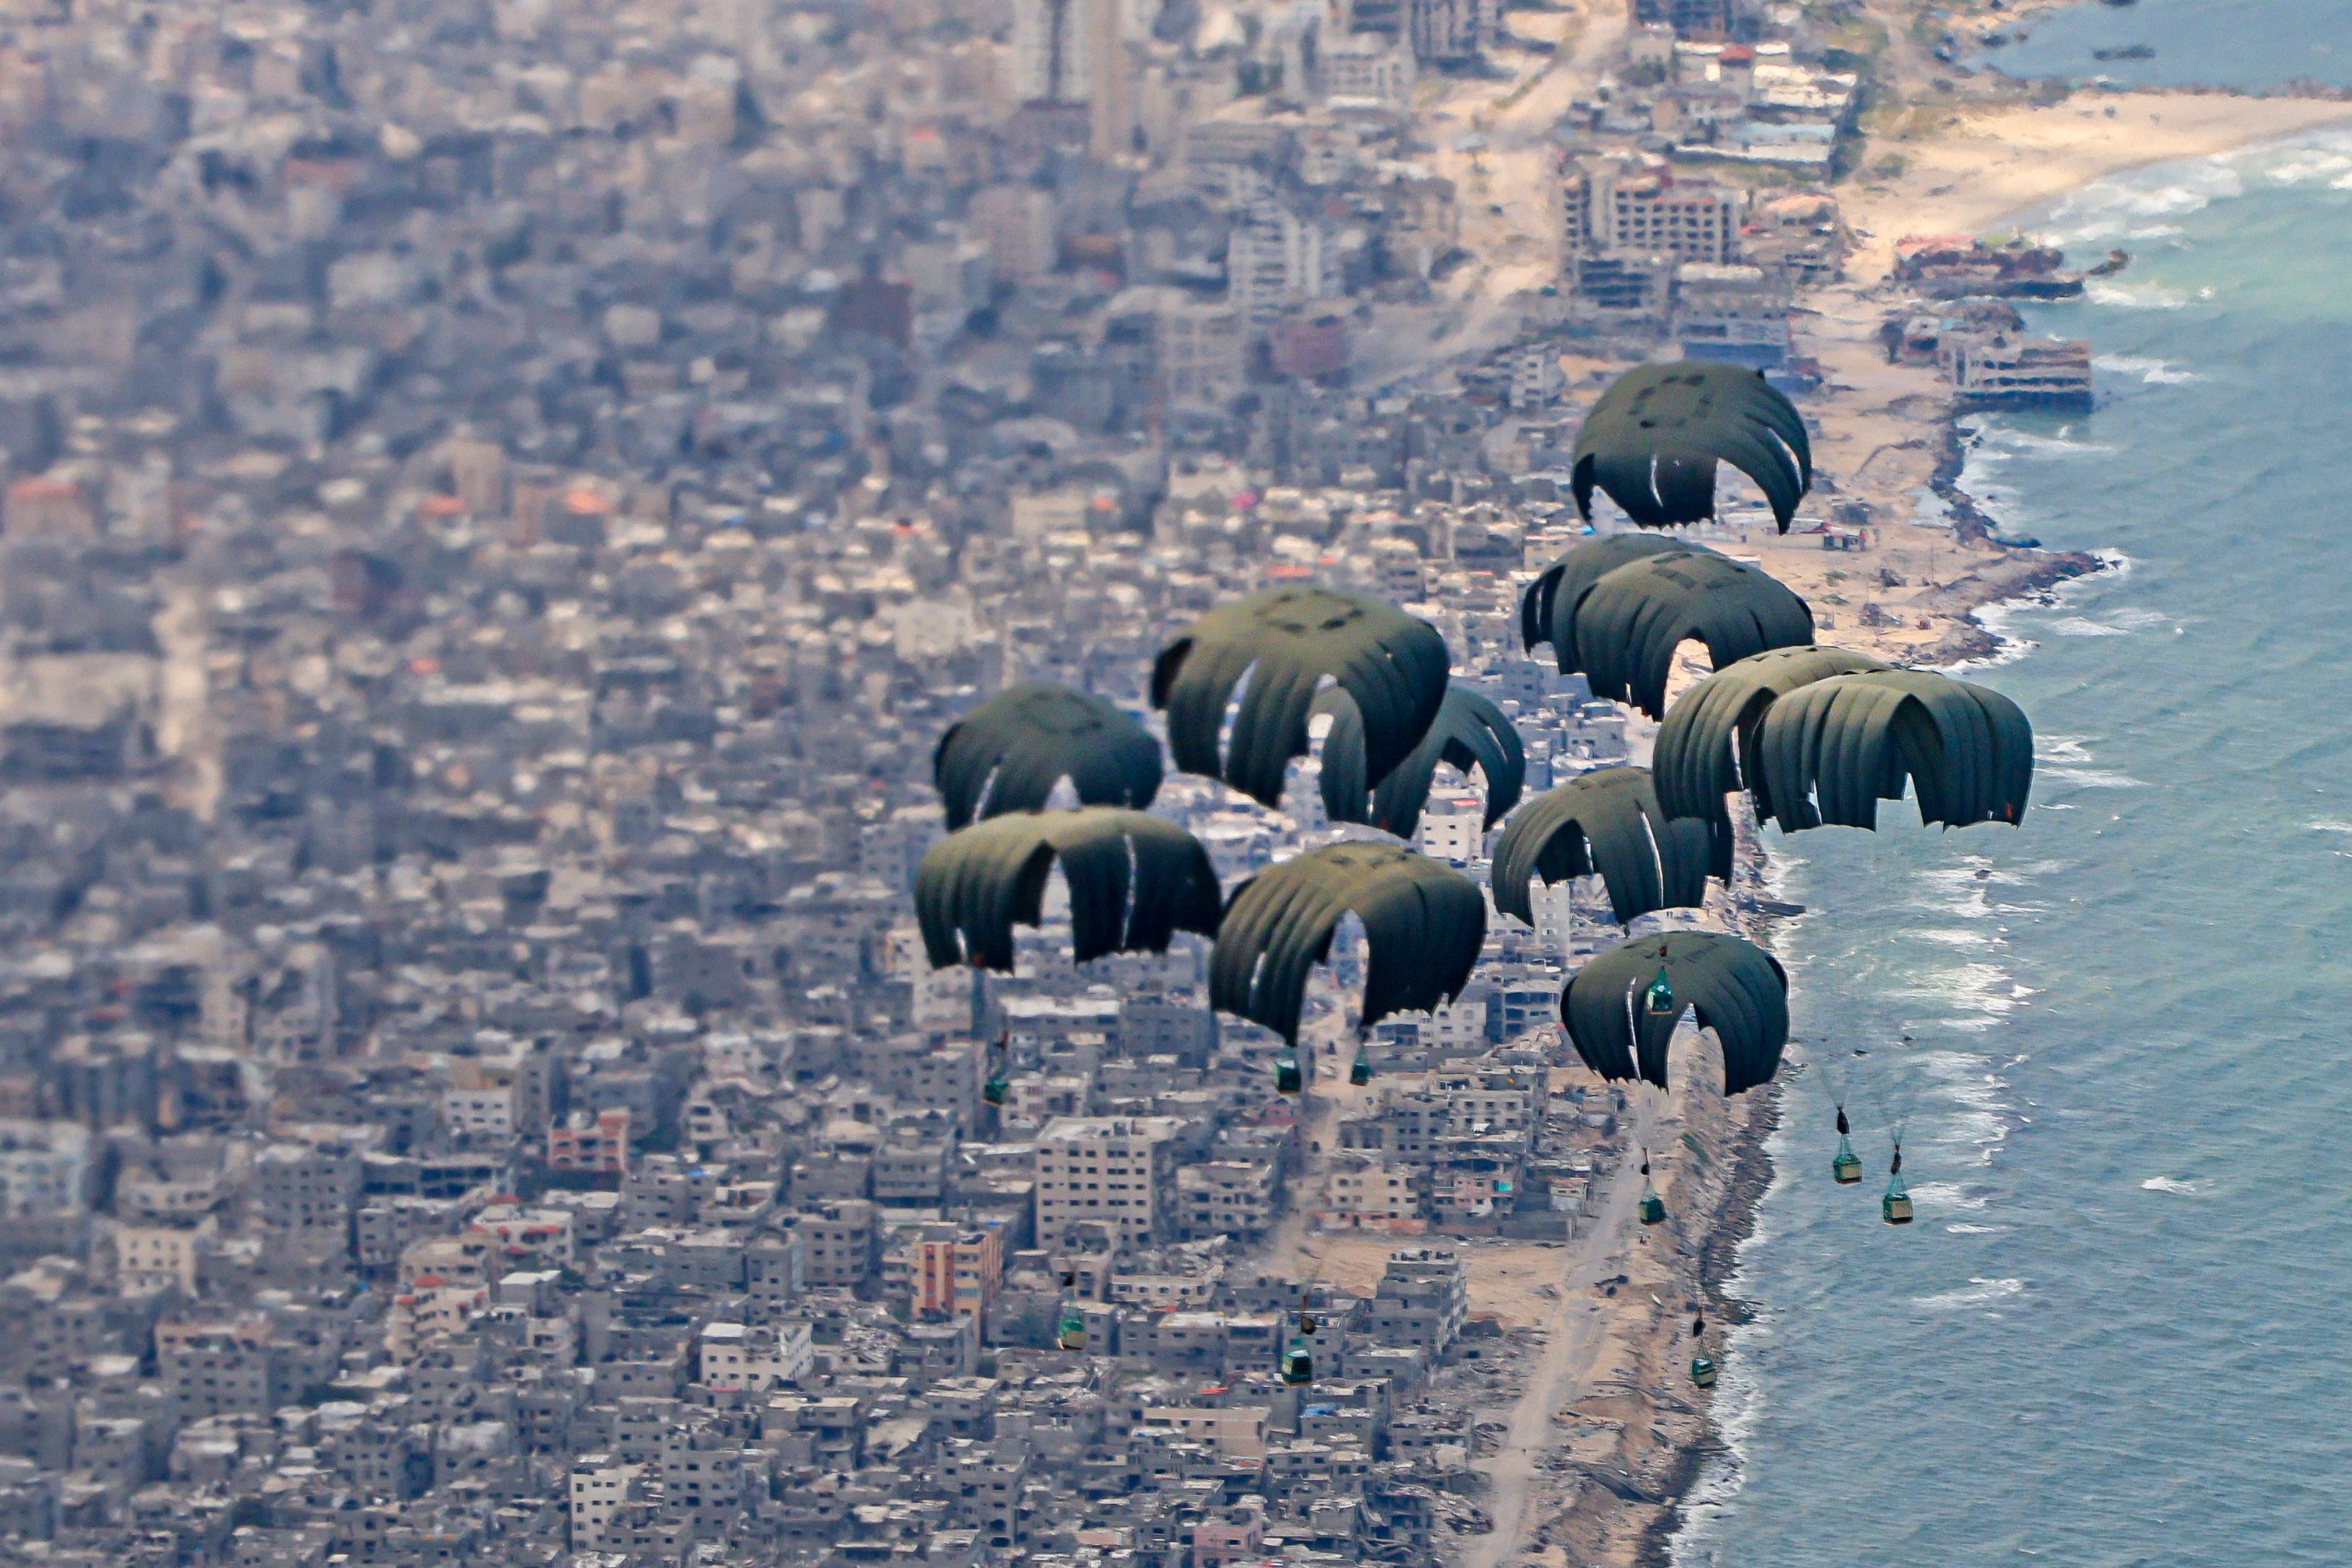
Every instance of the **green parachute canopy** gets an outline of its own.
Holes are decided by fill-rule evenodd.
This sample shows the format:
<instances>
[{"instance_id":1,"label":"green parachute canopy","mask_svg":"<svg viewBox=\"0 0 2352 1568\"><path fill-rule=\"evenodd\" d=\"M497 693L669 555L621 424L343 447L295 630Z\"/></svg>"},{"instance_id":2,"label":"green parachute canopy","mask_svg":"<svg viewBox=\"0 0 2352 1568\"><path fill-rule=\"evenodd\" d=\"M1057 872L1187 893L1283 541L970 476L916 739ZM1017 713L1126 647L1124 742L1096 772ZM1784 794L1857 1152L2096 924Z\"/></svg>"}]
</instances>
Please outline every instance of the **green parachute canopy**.
<instances>
[{"instance_id":1,"label":"green parachute canopy","mask_svg":"<svg viewBox=\"0 0 2352 1568\"><path fill-rule=\"evenodd\" d=\"M1762 779L1754 763L1757 731L1777 698L1832 676L1889 668L1874 658L1837 647L1784 647L1752 655L1724 667L1681 695L1666 715L1653 750L1653 773L1658 801L1671 817L1725 818L1724 795L1742 789L1759 790ZM1759 813L1769 813L1769 801L1759 793L1756 797Z\"/></svg>"},{"instance_id":2,"label":"green parachute canopy","mask_svg":"<svg viewBox=\"0 0 2352 1568\"><path fill-rule=\"evenodd\" d=\"M1785 397L1769 385L1759 372L1723 363L1686 361L1637 366L1606 389L1582 424L1574 451L1572 482L1579 510L1590 520L1591 491L1597 484L1640 526L1656 528L1694 522L1714 516L1717 461L1730 462L1765 491L1781 533L1811 480L1811 449L1802 419Z\"/></svg>"},{"instance_id":3,"label":"green parachute canopy","mask_svg":"<svg viewBox=\"0 0 2352 1568\"><path fill-rule=\"evenodd\" d=\"M1552 563L1522 594L1519 611L1522 645L1531 655L1537 645L1550 642L1561 673L1580 672L1585 667L1575 639L1575 607L1604 575L1643 556L1679 552L1706 552L1706 547L1655 534L1636 532L1596 537L1579 543Z\"/></svg>"},{"instance_id":4,"label":"green parachute canopy","mask_svg":"<svg viewBox=\"0 0 2352 1568\"><path fill-rule=\"evenodd\" d=\"M1485 900L1475 882L1401 845L1359 841L1321 847L1275 865L1234 889L1209 964L1211 1002L1217 1009L1258 1022L1295 1045L1308 969L1327 958L1338 922L1350 911L1361 920L1369 947L1360 1028L1395 1012L1431 1009L1459 995L1475 964L1486 926Z\"/></svg>"},{"instance_id":5,"label":"green parachute canopy","mask_svg":"<svg viewBox=\"0 0 2352 1568\"><path fill-rule=\"evenodd\" d=\"M1815 626L1807 603L1768 574L1712 552L1651 554L1608 572L1570 610L1574 628L1568 633L1595 696L1629 702L1655 719L1665 712L1665 689L1678 646L1693 638L1705 644L1717 670L1766 649L1811 645Z\"/></svg>"},{"instance_id":6,"label":"green parachute canopy","mask_svg":"<svg viewBox=\"0 0 2352 1568\"><path fill-rule=\"evenodd\" d=\"M1144 808L1155 798L1163 773L1159 743L1139 722L1104 698L1049 684L1023 681L1005 688L946 731L934 752L934 782L944 802L949 828L961 828L979 817L1042 809L1060 779L1069 779L1081 804Z\"/></svg>"},{"instance_id":7,"label":"green parachute canopy","mask_svg":"<svg viewBox=\"0 0 2352 1568\"><path fill-rule=\"evenodd\" d=\"M1538 796L1510 820L1495 852L1491 882L1495 907L1531 926L1536 923L1528 891L1531 876L1540 875L1549 886L1588 875L1601 876L1619 924L1660 909L1701 905L1708 875L1728 881L1732 842L1728 823L1669 817L1658 802L1648 771L1635 767L1609 767L1587 773Z\"/></svg>"},{"instance_id":8,"label":"green parachute canopy","mask_svg":"<svg viewBox=\"0 0 2352 1568\"><path fill-rule=\"evenodd\" d=\"M1334 688L1318 697L1313 710L1330 714L1333 721L1323 741L1319 790L1331 820L1369 824L1401 837L1412 837L1441 760L1466 775L1475 765L1486 782L1485 826L1490 826L1516 805L1524 788L1526 753L1515 727L1492 701L1457 684L1447 689L1437 719L1416 747L1368 795L1362 724L1352 700Z\"/></svg>"},{"instance_id":9,"label":"green parachute canopy","mask_svg":"<svg viewBox=\"0 0 2352 1568\"><path fill-rule=\"evenodd\" d=\"M1779 698L1764 715L1754 747L1765 800L1784 832L1827 824L1875 828L1878 801L1902 799L1907 779L1924 823L1955 827L1990 821L2020 823L2030 795L2033 763L2032 726L2021 708L2001 693L1930 671L1897 668L1832 676Z\"/></svg>"},{"instance_id":10,"label":"green parachute canopy","mask_svg":"<svg viewBox=\"0 0 2352 1568\"><path fill-rule=\"evenodd\" d=\"M1376 786L1418 745L1436 718L1447 689L1448 652L1436 629L1377 599L1315 587L1269 590L1213 608L1159 654L1152 671L1151 703L1167 710L1171 752L1179 770L1223 779L1268 806L1279 805L1288 762L1308 751L1307 721L1320 682L1328 676L1353 700L1361 724L1365 780ZM1228 705L1245 676L1247 681L1224 755L1218 745Z\"/></svg>"},{"instance_id":11,"label":"green parachute canopy","mask_svg":"<svg viewBox=\"0 0 2352 1568\"><path fill-rule=\"evenodd\" d=\"M1637 1078L1665 1089L1669 1045L1684 1006L1695 1008L1699 1026L1715 1032L1723 1052L1726 1095L1738 1094L1774 1077L1788 1037L1787 973L1770 955L1738 936L1717 932L1679 931L1634 940L1598 954L1575 974L1560 996L1560 1012L1570 1040L1582 1061L1603 1078L1620 1081ZM1668 1014L1650 1012L1645 998L1663 970L1676 1004Z\"/></svg>"},{"instance_id":12,"label":"green parachute canopy","mask_svg":"<svg viewBox=\"0 0 2352 1568\"><path fill-rule=\"evenodd\" d=\"M934 968L963 963L1010 973L1015 959L1012 927L1038 924L1047 879L1057 855L1069 889L1074 962L1083 963L1116 951L1164 951L1177 929L1214 936L1222 915L1219 883L1206 852L1188 832L1164 818L1119 807L1087 807L1072 810L998 816L952 833L931 847L918 868L914 900L928 957Z\"/></svg>"}]
</instances>

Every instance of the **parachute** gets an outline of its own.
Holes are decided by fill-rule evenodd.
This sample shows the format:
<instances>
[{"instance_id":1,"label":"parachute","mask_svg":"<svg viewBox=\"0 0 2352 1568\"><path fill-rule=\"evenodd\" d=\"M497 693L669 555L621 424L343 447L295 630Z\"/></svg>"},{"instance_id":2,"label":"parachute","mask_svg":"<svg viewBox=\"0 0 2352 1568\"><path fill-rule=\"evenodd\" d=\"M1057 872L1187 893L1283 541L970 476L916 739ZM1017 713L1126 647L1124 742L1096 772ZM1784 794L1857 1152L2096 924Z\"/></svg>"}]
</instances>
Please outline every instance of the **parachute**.
<instances>
[{"instance_id":1,"label":"parachute","mask_svg":"<svg viewBox=\"0 0 2352 1568\"><path fill-rule=\"evenodd\" d=\"M1717 932L1679 931L1632 941L1597 955L1576 973L1560 995L1560 1013L1572 1046L1591 1070L1611 1080L1638 1079L1666 1089L1668 1047L1685 1005L1695 1010L1699 1026L1714 1030L1722 1048L1726 1095L1735 1095L1773 1078L1788 1037L1787 975L1777 960L1740 937ZM1670 987L1670 1010L1653 1012L1643 1001L1662 975Z\"/></svg>"},{"instance_id":2,"label":"parachute","mask_svg":"<svg viewBox=\"0 0 2352 1568\"><path fill-rule=\"evenodd\" d=\"M1793 406L1756 371L1727 363L1685 361L1668 364L1642 364L1606 389L1583 423L1574 452L1572 483L1579 511L1589 521L1592 489L1602 489L1639 526L1654 528L1695 522L1714 515L1717 464L1727 460L1764 489L1780 532L1786 533L1797 503L1811 484L1811 452L1803 421Z\"/></svg>"},{"instance_id":3,"label":"parachute","mask_svg":"<svg viewBox=\"0 0 2352 1568\"><path fill-rule=\"evenodd\" d=\"M1655 719L1665 711L1666 686L1676 648L1686 639L1705 643L1716 669L1767 649L1811 645L1814 622L1806 602L1766 573L1717 553L1653 554L1604 575L1576 608L1574 639L1594 695L1630 703Z\"/></svg>"},{"instance_id":4,"label":"parachute","mask_svg":"<svg viewBox=\"0 0 2352 1568\"><path fill-rule=\"evenodd\" d=\"M1923 823L1959 827L1987 821L2021 822L2033 773L2031 722L2014 701L1999 692L1929 671L1896 668L1833 676L1781 697L1764 715L1756 738L1758 799L1786 832L1828 824L1875 828L1878 800L1900 800L1908 778Z\"/></svg>"},{"instance_id":5,"label":"parachute","mask_svg":"<svg viewBox=\"0 0 2352 1568\"><path fill-rule=\"evenodd\" d=\"M1268 590L1212 609L1157 656L1151 675L1151 704L1167 710L1170 751L1179 770L1224 780L1269 807L1279 804L1288 762L1307 751L1307 720L1322 678L1330 676L1356 705L1362 732L1363 775L1368 787L1379 785L1418 745L1437 718L1447 688L1448 653L1436 629L1377 599L1316 587ZM1221 757L1219 741L1228 703L1246 675L1247 681L1228 747Z\"/></svg>"},{"instance_id":6,"label":"parachute","mask_svg":"<svg viewBox=\"0 0 2352 1568\"><path fill-rule=\"evenodd\" d=\"M1476 962L1486 928L1486 901L1475 883L1448 868L1401 845L1360 841L1324 846L1279 863L1240 884L1229 900L1210 963L1211 1003L1219 1010L1256 1021L1295 1046L1308 967L1328 956L1333 934L1342 915L1352 911L1361 920L1370 946L1360 1029L1396 1011L1429 1010L1459 995Z\"/></svg>"},{"instance_id":7,"label":"parachute","mask_svg":"<svg viewBox=\"0 0 2352 1568\"><path fill-rule=\"evenodd\" d=\"M1665 717L1653 749L1653 776L1660 805L1672 817L1724 817L1724 795L1757 784L1752 765L1757 731L1776 699L1808 684L1837 675L1890 668L1874 658L1834 647L1785 647L1752 655L1721 668L1680 696Z\"/></svg>"},{"instance_id":8,"label":"parachute","mask_svg":"<svg viewBox=\"0 0 2352 1568\"><path fill-rule=\"evenodd\" d=\"M947 825L952 831L979 818L1045 807L1057 782L1067 777L1083 805L1146 808L1153 802L1163 774L1159 743L1139 723L1102 697L1045 683L1024 682L1008 686L946 731L934 751L934 781L945 805Z\"/></svg>"},{"instance_id":9,"label":"parachute","mask_svg":"<svg viewBox=\"0 0 2352 1568\"><path fill-rule=\"evenodd\" d=\"M1530 925L1536 924L1528 889L1530 878L1539 874L1549 886L1590 874L1601 876L1618 924L1664 908L1695 907L1703 903L1707 875L1729 880L1732 842L1727 818L1715 822L1669 818L1661 806L1646 769L1611 766L1587 773L1538 796L1510 819L1495 851L1491 880L1495 908Z\"/></svg>"},{"instance_id":10,"label":"parachute","mask_svg":"<svg viewBox=\"0 0 2352 1568\"><path fill-rule=\"evenodd\" d=\"M1219 884L1207 853L1187 831L1163 818L1120 808L1087 807L1071 811L1020 814L990 818L946 837L932 847L918 868L914 901L928 956L934 969L964 963L1010 973L1013 967L1013 925L1038 923L1046 880L1057 855L1069 888L1074 961L1081 963L1118 951L1164 951L1177 929L1214 936L1221 920Z\"/></svg>"},{"instance_id":11,"label":"parachute","mask_svg":"<svg viewBox=\"0 0 2352 1568\"><path fill-rule=\"evenodd\" d=\"M1322 742L1320 788L1327 813L1335 821L1367 823L1401 837L1412 837L1441 760L1465 773L1477 766L1486 780L1486 826L1490 827L1517 804L1525 782L1525 752L1516 728L1494 703L1466 688L1448 686L1437 717L1418 745L1367 795L1363 728L1352 700L1339 690L1326 690L1315 702L1315 711L1330 713L1333 721Z\"/></svg>"},{"instance_id":12,"label":"parachute","mask_svg":"<svg viewBox=\"0 0 2352 1568\"><path fill-rule=\"evenodd\" d=\"M1519 607L1522 645L1530 653L1539 644L1550 642L1561 673L1571 673L1584 668L1574 639L1574 607L1605 574L1645 556L1680 552L1702 552L1706 547L1654 534L1624 533L1592 538L1575 546L1554 562L1523 592Z\"/></svg>"}]
</instances>

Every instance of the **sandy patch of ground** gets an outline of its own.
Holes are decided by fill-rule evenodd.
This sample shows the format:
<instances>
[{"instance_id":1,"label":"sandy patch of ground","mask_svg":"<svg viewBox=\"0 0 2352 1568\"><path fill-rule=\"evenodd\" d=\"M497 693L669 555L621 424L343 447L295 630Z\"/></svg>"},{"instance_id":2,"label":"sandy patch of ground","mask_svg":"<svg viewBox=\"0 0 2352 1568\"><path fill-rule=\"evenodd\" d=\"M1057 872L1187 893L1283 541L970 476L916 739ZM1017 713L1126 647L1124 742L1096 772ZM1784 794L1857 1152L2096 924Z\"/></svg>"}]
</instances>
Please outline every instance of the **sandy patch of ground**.
<instances>
[{"instance_id":1,"label":"sandy patch of ground","mask_svg":"<svg viewBox=\"0 0 2352 1568\"><path fill-rule=\"evenodd\" d=\"M1861 247L1849 263L1850 276L1878 279L1891 268L1894 243L1905 235L1990 231L2015 214L2105 176L2158 163L2219 154L2320 126L2352 121L2352 101L2158 93L2084 92L2054 105L1952 110L1929 135L1916 140L1873 141L1861 165L1874 171L1890 156L1903 159L1903 172L1891 179L1870 174L1839 192Z\"/></svg>"}]
</instances>

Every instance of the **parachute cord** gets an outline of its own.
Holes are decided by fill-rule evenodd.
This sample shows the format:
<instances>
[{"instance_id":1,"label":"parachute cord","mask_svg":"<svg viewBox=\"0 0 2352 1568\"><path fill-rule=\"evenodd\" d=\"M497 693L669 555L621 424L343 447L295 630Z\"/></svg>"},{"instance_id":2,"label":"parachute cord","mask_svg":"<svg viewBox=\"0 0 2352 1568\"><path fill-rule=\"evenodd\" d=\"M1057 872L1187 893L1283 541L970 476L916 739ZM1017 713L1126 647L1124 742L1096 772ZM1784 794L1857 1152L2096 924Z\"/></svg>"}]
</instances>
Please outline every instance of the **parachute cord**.
<instances>
[{"instance_id":1,"label":"parachute cord","mask_svg":"<svg viewBox=\"0 0 2352 1568\"><path fill-rule=\"evenodd\" d=\"M1820 1041L1818 1054L1809 1058L1819 1066L1824 1088L1837 1113L1841 1134L1848 1131L1845 1114L1847 1106L1853 1099L1850 1076L1840 1071L1829 1048L1829 1040Z\"/></svg>"}]
</instances>

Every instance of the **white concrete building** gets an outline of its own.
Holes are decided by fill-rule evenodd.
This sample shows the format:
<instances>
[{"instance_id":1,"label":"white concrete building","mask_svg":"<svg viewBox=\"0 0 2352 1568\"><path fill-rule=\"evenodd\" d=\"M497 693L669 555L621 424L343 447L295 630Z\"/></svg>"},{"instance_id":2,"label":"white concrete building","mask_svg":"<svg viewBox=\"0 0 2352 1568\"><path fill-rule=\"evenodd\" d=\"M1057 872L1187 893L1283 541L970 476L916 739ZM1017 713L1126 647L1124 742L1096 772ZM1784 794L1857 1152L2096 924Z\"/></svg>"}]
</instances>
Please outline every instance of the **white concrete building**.
<instances>
[{"instance_id":1,"label":"white concrete building","mask_svg":"<svg viewBox=\"0 0 2352 1568\"><path fill-rule=\"evenodd\" d=\"M794 1321L771 1326L717 1321L706 1324L697 1341L697 1381L709 1388L759 1392L797 1383L813 1365L813 1333L809 1323Z\"/></svg>"},{"instance_id":2,"label":"white concrete building","mask_svg":"<svg viewBox=\"0 0 2352 1568\"><path fill-rule=\"evenodd\" d=\"M1166 1215L1174 1189L1173 1141L1181 1123L1173 1117L1062 1117L1048 1122L1037 1138L1034 1187L1038 1244L1050 1247L1062 1244L1076 1224L1094 1220L1115 1227L1121 1246L1147 1245L1168 1238Z\"/></svg>"}]
</instances>

